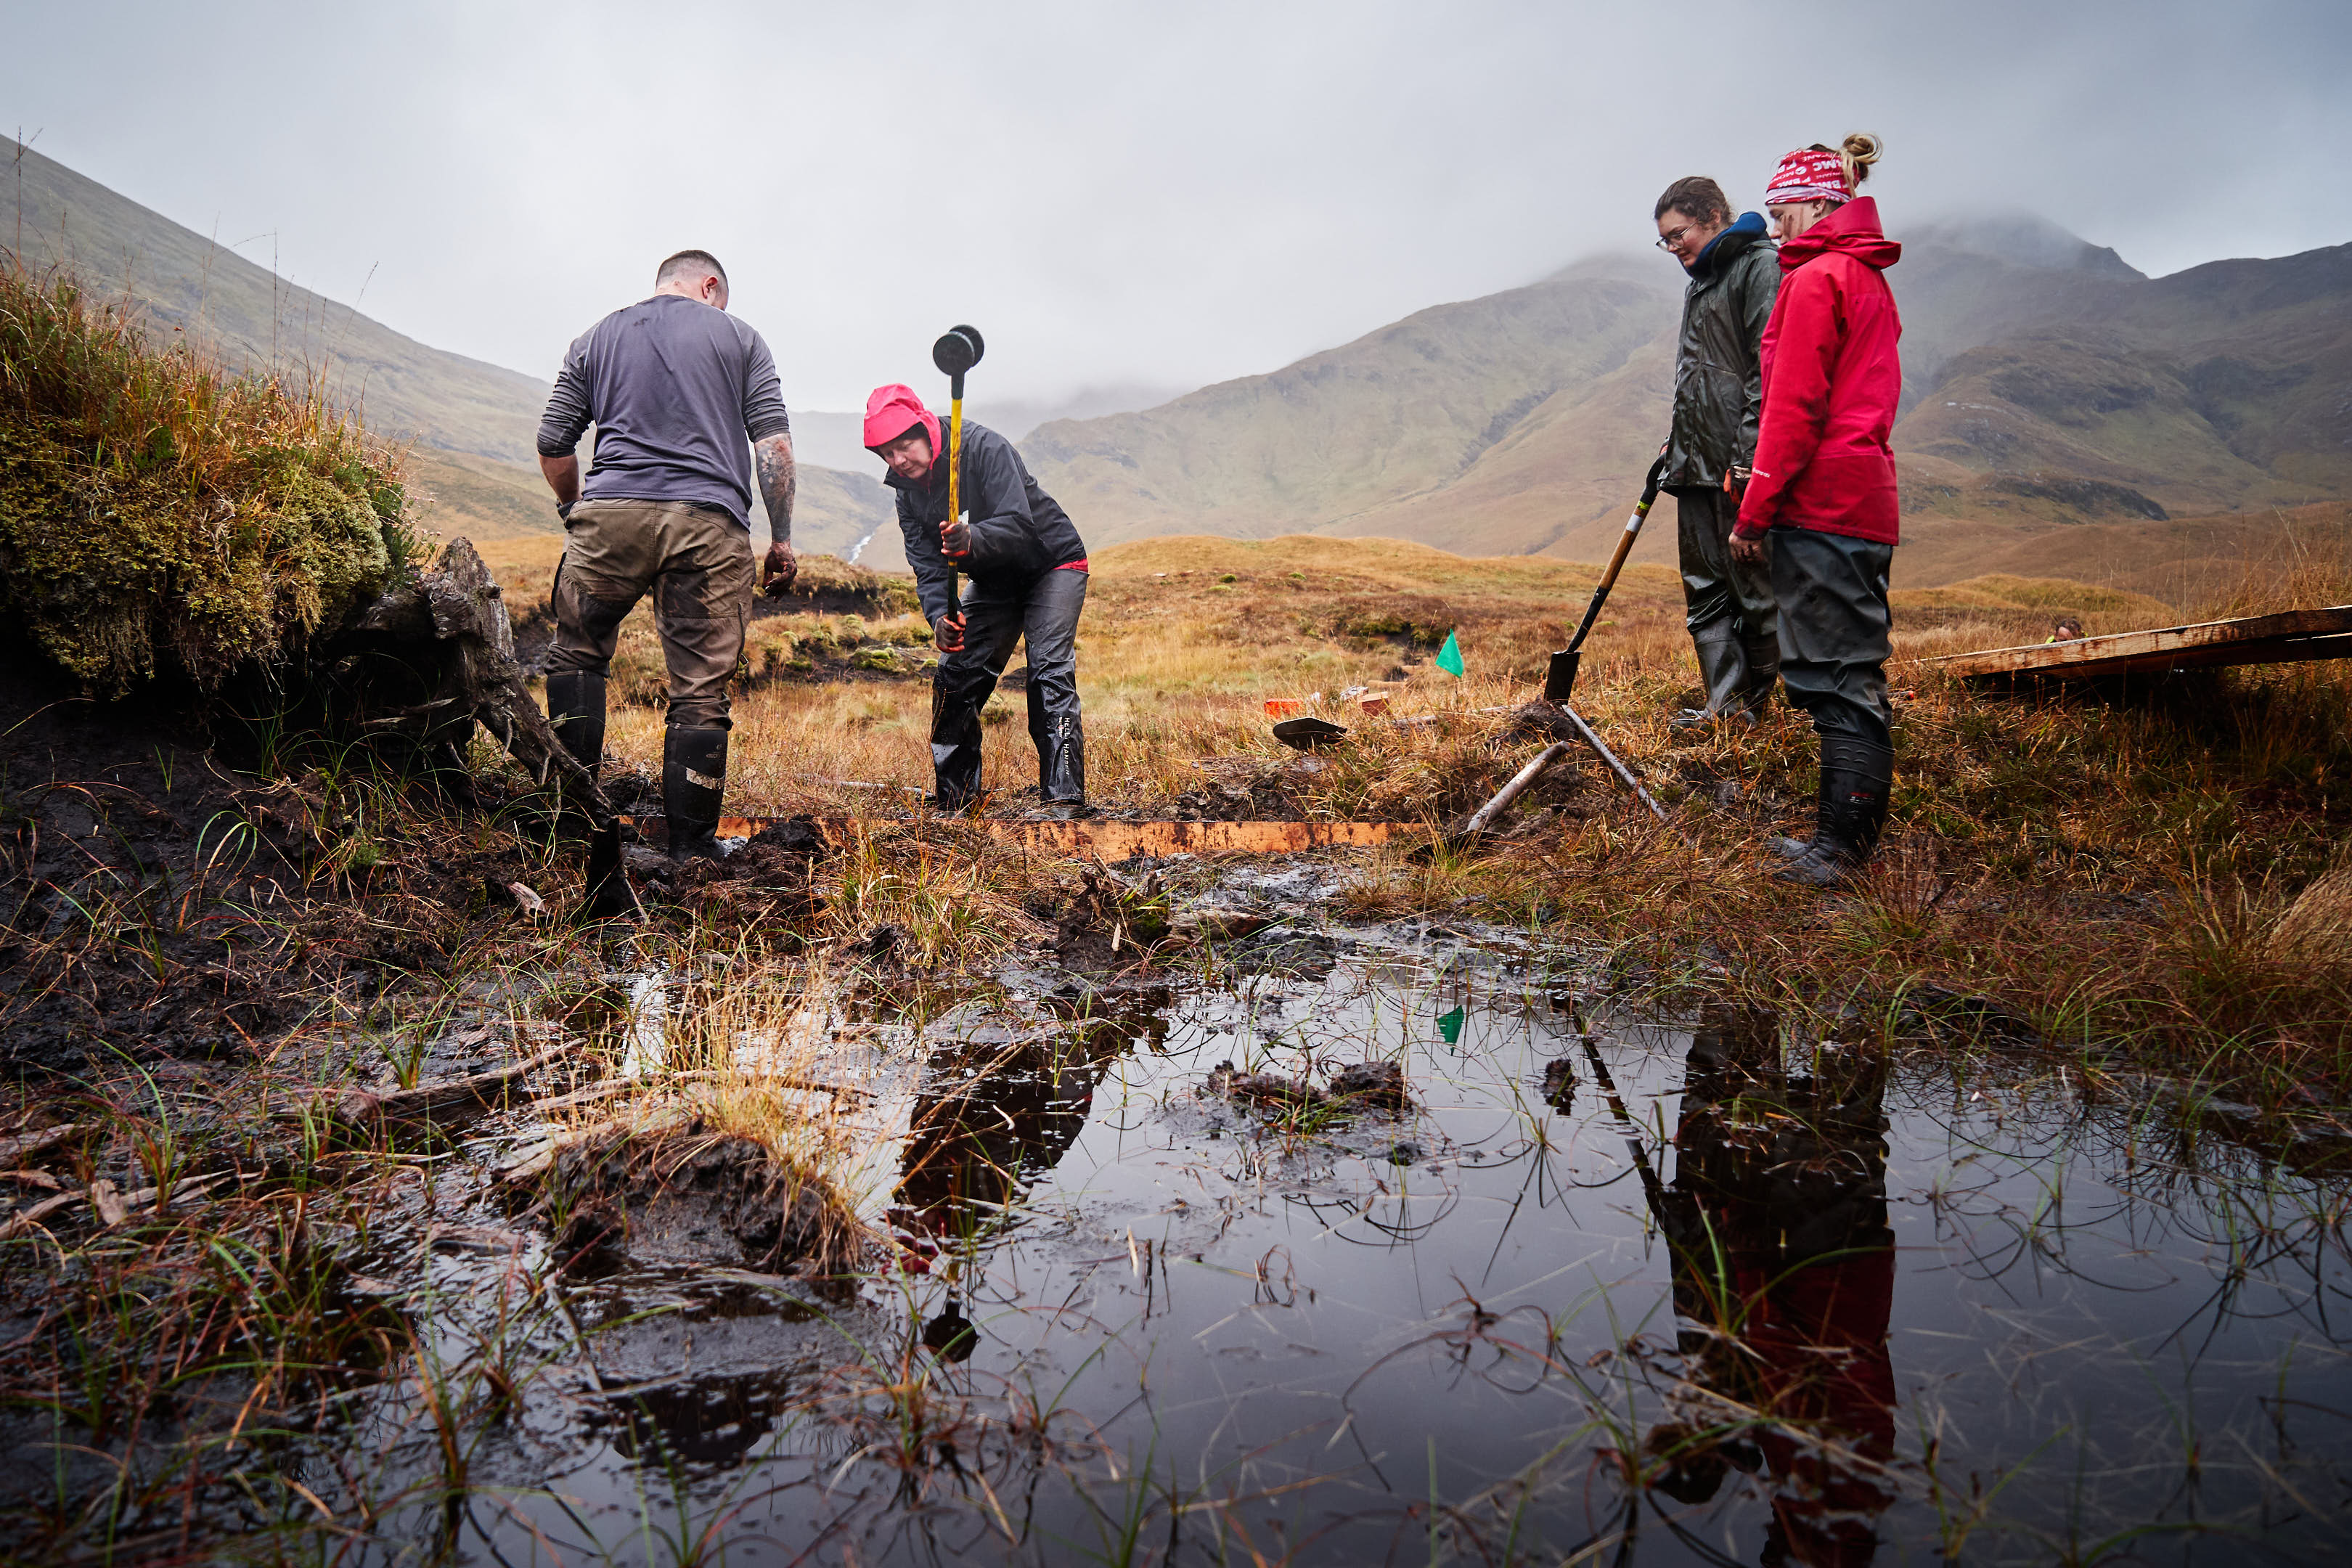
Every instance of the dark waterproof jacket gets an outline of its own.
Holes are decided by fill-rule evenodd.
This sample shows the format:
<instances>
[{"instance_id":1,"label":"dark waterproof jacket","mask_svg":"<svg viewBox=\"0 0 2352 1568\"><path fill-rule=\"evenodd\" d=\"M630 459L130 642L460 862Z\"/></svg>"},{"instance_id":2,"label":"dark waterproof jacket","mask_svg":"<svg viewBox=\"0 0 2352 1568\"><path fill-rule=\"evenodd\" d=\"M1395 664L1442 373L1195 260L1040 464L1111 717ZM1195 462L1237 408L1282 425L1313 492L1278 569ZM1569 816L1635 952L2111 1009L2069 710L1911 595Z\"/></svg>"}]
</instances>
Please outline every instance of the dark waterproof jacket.
<instances>
[{"instance_id":1,"label":"dark waterproof jacket","mask_svg":"<svg viewBox=\"0 0 2352 1568\"><path fill-rule=\"evenodd\" d=\"M1759 342L1772 310L1781 273L1761 215L1750 212L1717 236L1691 265L1677 351L1672 435L1662 486L1719 489L1730 466L1751 466L1759 432L1761 400Z\"/></svg>"},{"instance_id":2,"label":"dark waterproof jacket","mask_svg":"<svg viewBox=\"0 0 2352 1568\"><path fill-rule=\"evenodd\" d=\"M967 420L962 430L961 500L970 523L971 551L959 560L947 557L940 548L940 529L948 513L947 462L942 455L925 480L908 481L892 474L884 481L897 490L898 519L925 616L934 623L954 609L951 583L958 570L989 589L1018 591L1046 571L1087 559L1087 548L1065 510L1036 484L1012 442L985 426Z\"/></svg>"}]
</instances>

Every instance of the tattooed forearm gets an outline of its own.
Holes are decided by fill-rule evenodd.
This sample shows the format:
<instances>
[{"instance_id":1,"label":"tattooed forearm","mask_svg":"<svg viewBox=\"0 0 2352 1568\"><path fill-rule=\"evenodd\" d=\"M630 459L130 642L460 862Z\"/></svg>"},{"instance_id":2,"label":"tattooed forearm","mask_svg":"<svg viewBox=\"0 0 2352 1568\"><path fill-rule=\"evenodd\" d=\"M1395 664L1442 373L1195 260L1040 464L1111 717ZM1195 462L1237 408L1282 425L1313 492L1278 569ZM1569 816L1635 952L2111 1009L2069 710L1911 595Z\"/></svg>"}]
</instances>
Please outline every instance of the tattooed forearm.
<instances>
[{"instance_id":1,"label":"tattooed forearm","mask_svg":"<svg viewBox=\"0 0 2352 1568\"><path fill-rule=\"evenodd\" d=\"M796 467L791 436L787 432L763 439L753 447L758 480L771 522L772 540L779 542L790 541L793 511L796 494Z\"/></svg>"}]
</instances>

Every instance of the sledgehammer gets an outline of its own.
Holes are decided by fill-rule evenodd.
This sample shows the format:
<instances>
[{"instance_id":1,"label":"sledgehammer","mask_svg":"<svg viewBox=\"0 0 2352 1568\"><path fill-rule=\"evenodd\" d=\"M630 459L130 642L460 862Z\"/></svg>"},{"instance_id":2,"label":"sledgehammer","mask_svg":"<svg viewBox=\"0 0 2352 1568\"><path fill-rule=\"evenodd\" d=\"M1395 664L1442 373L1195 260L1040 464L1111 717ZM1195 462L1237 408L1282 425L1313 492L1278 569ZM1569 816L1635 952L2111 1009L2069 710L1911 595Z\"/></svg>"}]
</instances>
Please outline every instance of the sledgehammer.
<instances>
[{"instance_id":1,"label":"sledgehammer","mask_svg":"<svg viewBox=\"0 0 2352 1568\"><path fill-rule=\"evenodd\" d=\"M936 340L932 352L935 367L950 380L950 421L947 458L949 489L946 518L942 527L942 543L961 515L961 455L964 374L982 359L985 343L978 328L960 323ZM935 686L931 751L935 768L942 766L956 750L956 745L937 739L945 689ZM949 616L960 616L954 554L945 552L950 569L948 583Z\"/></svg>"},{"instance_id":2,"label":"sledgehammer","mask_svg":"<svg viewBox=\"0 0 2352 1568\"><path fill-rule=\"evenodd\" d=\"M1636 540L1659 491L1666 458L1663 452L1647 472L1642 495L1621 537L1581 622L1567 648L1551 653L1543 694L1547 700L1564 704L1570 697L1580 661L1580 650Z\"/></svg>"},{"instance_id":3,"label":"sledgehammer","mask_svg":"<svg viewBox=\"0 0 2352 1568\"><path fill-rule=\"evenodd\" d=\"M960 468L964 374L980 362L984 353L984 342L978 328L960 324L938 338L931 352L936 368L950 377L951 404L948 462L949 492L947 523L951 526L960 515Z\"/></svg>"}]
</instances>

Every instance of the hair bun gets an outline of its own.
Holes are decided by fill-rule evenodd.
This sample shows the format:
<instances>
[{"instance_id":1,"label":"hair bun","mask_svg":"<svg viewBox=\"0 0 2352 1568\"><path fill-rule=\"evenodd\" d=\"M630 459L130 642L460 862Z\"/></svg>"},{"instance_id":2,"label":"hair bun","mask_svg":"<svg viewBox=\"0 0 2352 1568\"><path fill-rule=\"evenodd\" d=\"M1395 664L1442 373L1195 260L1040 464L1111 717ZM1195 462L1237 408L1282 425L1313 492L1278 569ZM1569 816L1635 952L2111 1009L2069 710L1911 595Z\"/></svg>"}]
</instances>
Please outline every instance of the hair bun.
<instances>
[{"instance_id":1,"label":"hair bun","mask_svg":"<svg viewBox=\"0 0 2352 1568\"><path fill-rule=\"evenodd\" d=\"M1850 189L1857 189L1868 178L1870 167L1883 156L1884 145L1881 138L1872 133L1855 132L1845 136L1839 150Z\"/></svg>"}]
</instances>

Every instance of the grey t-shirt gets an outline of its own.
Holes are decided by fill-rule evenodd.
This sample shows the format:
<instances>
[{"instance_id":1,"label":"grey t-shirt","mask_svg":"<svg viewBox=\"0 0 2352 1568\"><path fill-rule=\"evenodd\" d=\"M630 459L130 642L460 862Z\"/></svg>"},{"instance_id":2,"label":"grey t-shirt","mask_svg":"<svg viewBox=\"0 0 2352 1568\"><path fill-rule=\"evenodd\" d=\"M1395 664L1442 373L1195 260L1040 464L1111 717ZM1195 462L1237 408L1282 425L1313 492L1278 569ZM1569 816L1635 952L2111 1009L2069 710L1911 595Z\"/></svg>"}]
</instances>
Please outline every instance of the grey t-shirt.
<instances>
[{"instance_id":1,"label":"grey t-shirt","mask_svg":"<svg viewBox=\"0 0 2352 1568\"><path fill-rule=\"evenodd\" d=\"M753 492L750 445L789 430L789 419L771 352L756 331L715 307L678 295L658 295L610 314L571 344L538 431L537 449L545 458L571 455L592 422L597 432L593 466L582 485L582 499L697 502L723 508L746 528Z\"/></svg>"}]
</instances>

